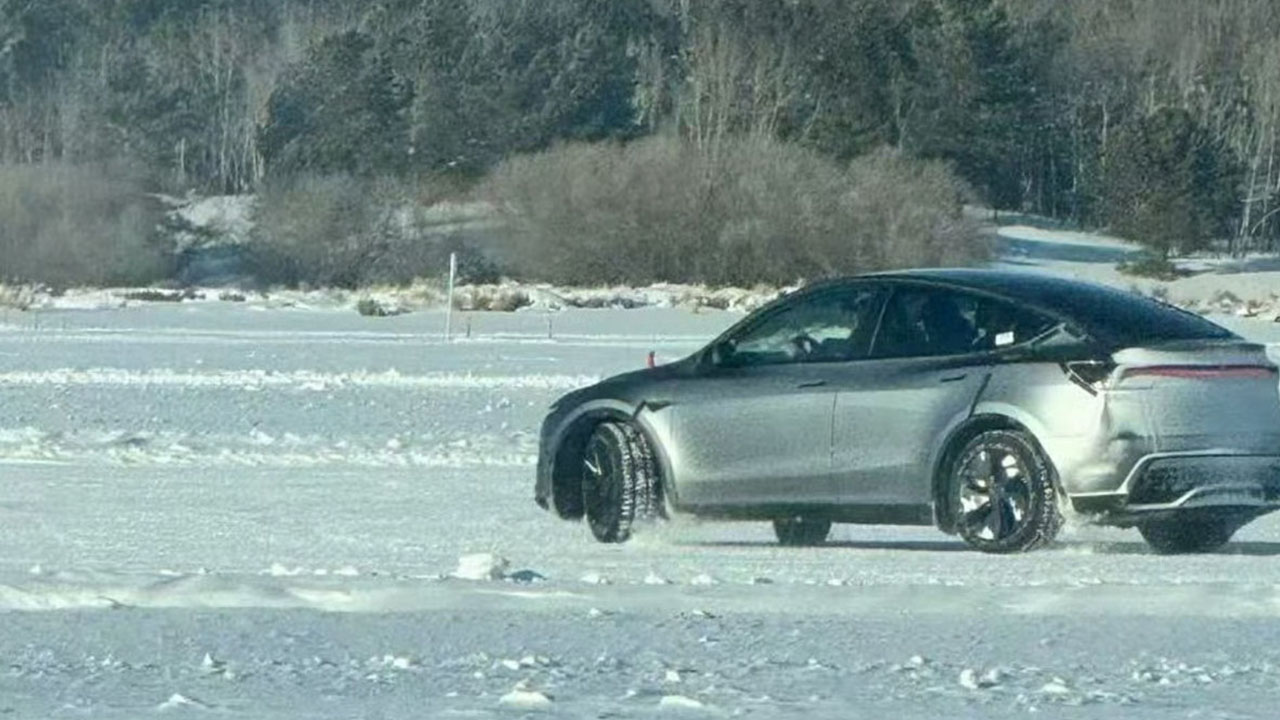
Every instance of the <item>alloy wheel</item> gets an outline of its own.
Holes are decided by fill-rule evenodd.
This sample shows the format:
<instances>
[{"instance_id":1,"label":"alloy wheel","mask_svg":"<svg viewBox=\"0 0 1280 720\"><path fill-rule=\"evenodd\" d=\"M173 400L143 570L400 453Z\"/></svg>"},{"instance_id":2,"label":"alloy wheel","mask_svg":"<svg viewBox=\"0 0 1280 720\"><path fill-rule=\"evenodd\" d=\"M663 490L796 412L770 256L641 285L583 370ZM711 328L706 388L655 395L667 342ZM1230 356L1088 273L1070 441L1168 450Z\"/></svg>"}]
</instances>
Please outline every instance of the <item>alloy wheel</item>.
<instances>
[{"instance_id":1,"label":"alloy wheel","mask_svg":"<svg viewBox=\"0 0 1280 720\"><path fill-rule=\"evenodd\" d=\"M985 540L997 541L1015 534L1025 526L1030 515L1033 493L1028 483L1028 469L1024 461L1012 450L987 445L975 448L965 457L960 469L959 508L959 521L971 536Z\"/></svg>"}]
</instances>

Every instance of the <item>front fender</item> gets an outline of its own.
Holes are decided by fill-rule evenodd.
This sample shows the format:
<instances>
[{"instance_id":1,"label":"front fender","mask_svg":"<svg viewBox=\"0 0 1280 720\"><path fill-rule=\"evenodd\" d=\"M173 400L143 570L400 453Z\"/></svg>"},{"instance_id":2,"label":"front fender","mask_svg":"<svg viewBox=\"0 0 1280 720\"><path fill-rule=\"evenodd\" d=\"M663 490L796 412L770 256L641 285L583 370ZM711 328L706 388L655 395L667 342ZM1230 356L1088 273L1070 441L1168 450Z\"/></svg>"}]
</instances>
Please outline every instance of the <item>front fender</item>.
<instances>
[{"instance_id":1,"label":"front fender","mask_svg":"<svg viewBox=\"0 0 1280 720\"><path fill-rule=\"evenodd\" d=\"M665 414L663 409L655 409L645 402L630 402L615 398L600 398L581 403L563 412L553 412L544 422L540 446L535 500L544 508L553 508L560 518L575 519L583 516L581 500L581 478L576 468L583 447L593 428L602 421L629 422L645 436L654 454L664 492L674 501L674 490L666 480L670 475L670 467L662 440L666 435L663 423L654 420Z\"/></svg>"}]
</instances>

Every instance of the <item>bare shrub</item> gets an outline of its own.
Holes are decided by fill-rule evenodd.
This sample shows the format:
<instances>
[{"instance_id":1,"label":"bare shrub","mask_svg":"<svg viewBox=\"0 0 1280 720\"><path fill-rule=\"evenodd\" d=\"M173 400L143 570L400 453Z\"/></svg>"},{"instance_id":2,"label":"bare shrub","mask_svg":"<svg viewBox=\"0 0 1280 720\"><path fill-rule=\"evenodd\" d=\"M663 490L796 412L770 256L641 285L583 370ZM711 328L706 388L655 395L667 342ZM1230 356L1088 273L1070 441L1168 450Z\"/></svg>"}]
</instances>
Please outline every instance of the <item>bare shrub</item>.
<instances>
[{"instance_id":1,"label":"bare shrub","mask_svg":"<svg viewBox=\"0 0 1280 720\"><path fill-rule=\"evenodd\" d=\"M517 286L505 285L475 285L460 287L455 295L454 303L456 308L465 311L479 311L512 312L532 304L533 300L527 291Z\"/></svg>"},{"instance_id":2,"label":"bare shrub","mask_svg":"<svg viewBox=\"0 0 1280 720\"><path fill-rule=\"evenodd\" d=\"M156 233L163 208L123 171L97 167L51 164L0 166L0 280L47 283L54 286L87 285L142 285L166 277L172 268L172 256Z\"/></svg>"},{"instance_id":3,"label":"bare shrub","mask_svg":"<svg viewBox=\"0 0 1280 720\"><path fill-rule=\"evenodd\" d=\"M436 196L435 189L391 178L369 179L345 175L308 175L268 184L259 194L253 238L248 250L250 271L261 281L271 284L356 288L382 284L404 285L419 277L436 276L447 271L449 252L460 252L460 268L477 274L489 268L475 269L479 260L470 257L467 248L449 228L440 229L440 222L428 216L429 207L421 201Z\"/></svg>"},{"instance_id":4,"label":"bare shrub","mask_svg":"<svg viewBox=\"0 0 1280 720\"><path fill-rule=\"evenodd\" d=\"M180 291L149 288L147 289L125 291L122 296L126 300L155 303L162 302L179 303L188 300L196 300L203 299L203 295L190 289Z\"/></svg>"},{"instance_id":5,"label":"bare shrub","mask_svg":"<svg viewBox=\"0 0 1280 720\"><path fill-rule=\"evenodd\" d=\"M36 289L29 285L8 285L0 284L0 308L11 310L24 311L29 310L36 300Z\"/></svg>"},{"instance_id":6,"label":"bare shrub","mask_svg":"<svg viewBox=\"0 0 1280 720\"><path fill-rule=\"evenodd\" d=\"M387 221L394 208L375 201L374 182L343 175L306 176L293 180L269 184L260 193L255 226L249 249L251 271L263 282L293 286L305 283L320 286L357 287L365 283L371 267L390 251Z\"/></svg>"},{"instance_id":7,"label":"bare shrub","mask_svg":"<svg viewBox=\"0 0 1280 720\"><path fill-rule=\"evenodd\" d=\"M565 284L687 282L734 285L777 283L910 265L949 265L973 262L987 253L976 231L960 214L965 188L942 164L911 160L891 151L876 152L844 168L800 147L756 136L724 140L713 154L700 152L693 143L674 137L653 137L630 144L565 145L542 153L508 159L480 189L505 217L511 233L507 259L520 276Z\"/></svg>"},{"instance_id":8,"label":"bare shrub","mask_svg":"<svg viewBox=\"0 0 1280 720\"><path fill-rule=\"evenodd\" d=\"M882 149L855 159L850 165L849 174L852 185L850 216L866 261L875 269L972 265L988 259L993 251L989 241L982 236L976 224L962 213L961 202L971 198L971 191L943 162L914 159L889 149Z\"/></svg>"},{"instance_id":9,"label":"bare shrub","mask_svg":"<svg viewBox=\"0 0 1280 720\"><path fill-rule=\"evenodd\" d=\"M412 312L409 308L397 302L371 297L363 297L357 302L356 307L358 314L368 317L391 317Z\"/></svg>"}]
</instances>

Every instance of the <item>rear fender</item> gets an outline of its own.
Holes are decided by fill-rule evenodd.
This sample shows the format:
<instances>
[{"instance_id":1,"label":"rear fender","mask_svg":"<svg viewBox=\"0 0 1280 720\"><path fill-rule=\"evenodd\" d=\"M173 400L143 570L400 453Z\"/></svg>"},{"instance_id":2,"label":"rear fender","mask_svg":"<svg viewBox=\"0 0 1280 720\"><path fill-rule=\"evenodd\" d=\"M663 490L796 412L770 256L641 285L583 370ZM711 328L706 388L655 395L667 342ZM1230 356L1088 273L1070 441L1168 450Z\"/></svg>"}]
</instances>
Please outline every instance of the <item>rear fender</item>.
<instances>
[{"instance_id":1,"label":"rear fender","mask_svg":"<svg viewBox=\"0 0 1280 720\"><path fill-rule=\"evenodd\" d=\"M965 444L981 433L994 430L1009 430L1022 432L1028 435L1045 456L1056 483L1058 476L1053 456L1046 448L1041 439L1046 427L1034 417L1014 406L1002 403L980 401L975 405L973 413L954 425L946 436L946 440L938 445L934 458L932 478L932 493L934 520L937 527L945 532L954 532L954 521L949 500L949 471L953 459Z\"/></svg>"}]
</instances>

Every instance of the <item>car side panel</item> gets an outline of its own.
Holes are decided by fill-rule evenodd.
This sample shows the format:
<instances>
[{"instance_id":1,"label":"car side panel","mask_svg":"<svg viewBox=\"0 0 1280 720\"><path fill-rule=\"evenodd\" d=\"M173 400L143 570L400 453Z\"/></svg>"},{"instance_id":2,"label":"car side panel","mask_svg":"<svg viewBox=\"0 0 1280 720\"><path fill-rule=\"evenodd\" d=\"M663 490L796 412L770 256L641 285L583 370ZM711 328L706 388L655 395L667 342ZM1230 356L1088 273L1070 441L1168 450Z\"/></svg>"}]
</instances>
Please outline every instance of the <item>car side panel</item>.
<instances>
[{"instance_id":1,"label":"car side panel","mask_svg":"<svg viewBox=\"0 0 1280 720\"><path fill-rule=\"evenodd\" d=\"M835 391L826 378L829 371L818 365L779 365L680 380L674 384L665 413L664 449L670 462L673 483L682 506L737 506L764 503L831 503L836 500L830 476L831 420Z\"/></svg>"},{"instance_id":2,"label":"car side panel","mask_svg":"<svg viewBox=\"0 0 1280 720\"><path fill-rule=\"evenodd\" d=\"M1045 451L1067 492L1079 491L1081 479L1100 458L1121 462L1149 450L1140 447L1146 424L1140 414L1109 409L1102 396L1093 394L1071 381L1059 364L1050 362L996 364L974 408L974 415L987 415L1007 418L1027 429Z\"/></svg>"},{"instance_id":3,"label":"car side panel","mask_svg":"<svg viewBox=\"0 0 1280 720\"><path fill-rule=\"evenodd\" d=\"M952 428L968 416L989 371L984 362L959 358L926 358L918 359L867 361L852 371L837 400L834 418L833 465L842 502L860 504L905 505L927 505L931 500L931 464L935 448Z\"/></svg>"}]
</instances>

